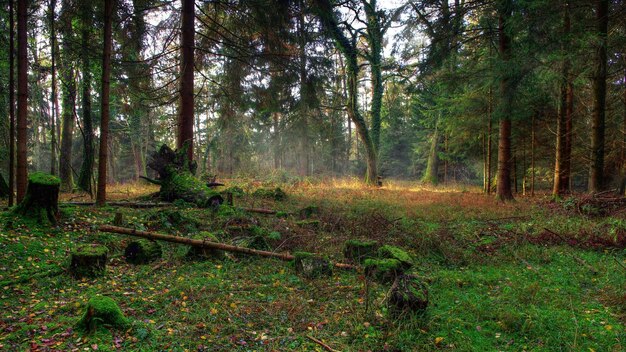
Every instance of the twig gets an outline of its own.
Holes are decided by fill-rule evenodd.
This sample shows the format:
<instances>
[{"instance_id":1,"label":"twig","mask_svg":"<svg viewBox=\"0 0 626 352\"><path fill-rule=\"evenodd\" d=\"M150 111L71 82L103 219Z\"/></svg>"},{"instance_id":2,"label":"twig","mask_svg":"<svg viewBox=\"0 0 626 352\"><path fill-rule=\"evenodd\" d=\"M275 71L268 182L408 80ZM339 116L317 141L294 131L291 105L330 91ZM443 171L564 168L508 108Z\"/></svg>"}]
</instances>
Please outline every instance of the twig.
<instances>
[{"instance_id":1,"label":"twig","mask_svg":"<svg viewBox=\"0 0 626 352\"><path fill-rule=\"evenodd\" d=\"M306 335L307 338L314 342L318 344L326 350L330 352L339 352L339 351L334 349L320 340L317 339L310 335Z\"/></svg>"}]
</instances>

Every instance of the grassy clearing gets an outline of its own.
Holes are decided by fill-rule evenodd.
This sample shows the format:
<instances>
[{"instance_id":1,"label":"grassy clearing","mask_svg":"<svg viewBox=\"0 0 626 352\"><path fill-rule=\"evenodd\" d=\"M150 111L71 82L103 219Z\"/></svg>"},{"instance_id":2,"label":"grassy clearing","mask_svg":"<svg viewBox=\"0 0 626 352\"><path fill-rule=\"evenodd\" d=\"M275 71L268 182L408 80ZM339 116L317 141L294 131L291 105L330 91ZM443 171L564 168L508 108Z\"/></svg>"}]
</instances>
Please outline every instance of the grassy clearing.
<instances>
[{"instance_id":1,"label":"grassy clearing","mask_svg":"<svg viewBox=\"0 0 626 352\"><path fill-rule=\"evenodd\" d=\"M618 351L626 349L626 254L623 248L593 245L600 237L610 244L626 232L624 217L588 218L564 210L564 204L550 205L546 201L525 199L503 205L471 189L423 189L411 183L392 183L381 189L364 188L355 180L330 180L322 183L294 180L271 182L228 180L228 185L240 187L246 194L234 198L237 206L276 208L285 216L250 215L236 209L222 208L218 213L184 206L162 209L63 207L63 221L58 229L39 228L4 213L0 235L0 276L2 311L0 318L0 350L136 350L211 351L322 350L308 335L323 341L337 350L349 351L487 350L536 351ZM237 243L242 227L264 234L271 247L279 251L303 251L323 253L340 262L343 243L349 239L371 239L405 248L416 262L411 270L429 284L430 304L425 315L391 319L384 302L389 286L374 283L366 286L362 273L335 270L333 277L308 280L296 276L292 264L271 259L236 257L211 261L188 260L185 246L163 243L163 259L152 264L135 266L126 263L122 257L127 237L95 232L96 225L112 222L116 212L122 212L127 226L190 237L201 230L213 233L220 241ZM88 300L99 294L113 298L132 322L127 330L100 328L87 336L74 330L83 313ZM100 243L108 246L111 255L105 277L89 280L75 280L61 270L68 266L70 251L81 243ZM117 199L146 195L157 190L149 186L132 185L115 187L111 193ZM257 189L283 189L288 197L280 202L270 197L252 195ZM298 211L308 206L317 206L308 221L303 223ZM560 235L563 239L547 236L546 228ZM63 195L62 199L72 199L75 195Z\"/></svg>"}]
</instances>

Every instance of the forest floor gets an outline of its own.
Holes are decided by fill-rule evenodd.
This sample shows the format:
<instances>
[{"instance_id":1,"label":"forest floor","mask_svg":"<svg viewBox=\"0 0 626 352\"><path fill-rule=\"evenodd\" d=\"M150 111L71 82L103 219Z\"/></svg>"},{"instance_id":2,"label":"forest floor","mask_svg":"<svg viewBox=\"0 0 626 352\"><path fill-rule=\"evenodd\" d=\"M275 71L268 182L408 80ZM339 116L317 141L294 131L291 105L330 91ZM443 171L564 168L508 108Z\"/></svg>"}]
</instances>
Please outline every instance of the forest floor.
<instances>
[{"instance_id":1,"label":"forest floor","mask_svg":"<svg viewBox=\"0 0 626 352\"><path fill-rule=\"evenodd\" d=\"M503 204L477 190L456 188L423 189L415 183L393 182L382 188L366 188L356 181L347 179L322 182L228 180L227 185L240 187L243 194L235 196L235 206L278 209L283 216L248 214L236 208L222 207L218 212L181 205L151 209L108 207L62 206L62 220L57 228L39 227L3 212L0 234L0 350L77 351L81 350L167 351L321 351L325 348L309 338L313 337L338 351L413 351L444 350L473 351L626 351L626 213L617 211L610 216L596 217L580 215L574 198L552 203L547 197L519 198L514 202ZM292 263L271 259L232 256L220 261L186 260L187 246L163 242L163 258L148 265L130 265L124 261L123 250L130 237L96 231L98 225L111 223L116 212L123 213L127 226L182 236L209 230L226 243L234 241L232 228L245 224L261 228L276 251L307 251L328 254L334 261L342 261L342 246L348 238L370 239L402 247L411 253L416 261L411 271L428 283L430 304L423 315L392 319L384 303L389 286L372 282L366 289L363 273L336 269L333 276L307 280L296 275ZM98 294L112 297L133 322L129 329L120 331L101 328L86 336L74 330L89 298ZM101 243L109 247L109 261L104 278L77 281L66 274L70 250L81 243ZM132 199L154 192L157 188L140 185L122 185L111 188L112 199ZM281 187L288 196L278 201L257 190ZM296 213L309 205L319 207L305 222ZM62 194L62 201L77 200L74 195Z\"/></svg>"}]
</instances>

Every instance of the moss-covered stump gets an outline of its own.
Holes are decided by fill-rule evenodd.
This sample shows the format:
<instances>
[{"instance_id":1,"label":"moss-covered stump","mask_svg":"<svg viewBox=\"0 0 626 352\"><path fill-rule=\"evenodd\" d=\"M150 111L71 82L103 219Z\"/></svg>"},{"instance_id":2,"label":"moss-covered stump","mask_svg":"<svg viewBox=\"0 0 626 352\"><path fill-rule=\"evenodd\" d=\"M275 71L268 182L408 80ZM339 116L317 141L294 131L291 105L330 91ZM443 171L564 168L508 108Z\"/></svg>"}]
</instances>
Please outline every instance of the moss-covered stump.
<instances>
[{"instance_id":1,"label":"moss-covered stump","mask_svg":"<svg viewBox=\"0 0 626 352\"><path fill-rule=\"evenodd\" d=\"M223 198L219 193L212 189L203 181L195 177L197 165L193 160L189 160L187 156L187 148L190 146L186 143L185 146L175 151L170 148L166 145L162 145L157 152L152 154L148 166L157 172L160 177L156 180L147 179L161 186L159 196L163 200L171 202L178 200L182 200L186 202L193 203L197 206L202 208L219 206L224 202Z\"/></svg>"},{"instance_id":2,"label":"moss-covered stump","mask_svg":"<svg viewBox=\"0 0 626 352\"><path fill-rule=\"evenodd\" d=\"M395 259L401 262L403 266L407 269L413 266L414 261L410 254L398 247L389 245L384 245L378 249L378 257L386 259Z\"/></svg>"},{"instance_id":3,"label":"moss-covered stump","mask_svg":"<svg viewBox=\"0 0 626 352\"><path fill-rule=\"evenodd\" d=\"M252 236L238 237L233 239L233 244L237 246L242 247L258 250L271 251L272 249L270 245L267 240L266 236L261 234L251 235ZM238 252L232 253L237 257L248 257L252 255L244 253Z\"/></svg>"},{"instance_id":4,"label":"moss-covered stump","mask_svg":"<svg viewBox=\"0 0 626 352\"><path fill-rule=\"evenodd\" d=\"M321 228L321 224L319 220L316 220L309 219L305 220L301 220L296 222L296 224L300 227L304 229L315 230L317 230Z\"/></svg>"},{"instance_id":5,"label":"moss-covered stump","mask_svg":"<svg viewBox=\"0 0 626 352\"><path fill-rule=\"evenodd\" d=\"M101 276L105 274L108 250L106 246L97 244L85 244L77 247L71 251L71 254L69 271L72 276L76 278L84 278L82 277L91 278Z\"/></svg>"},{"instance_id":6,"label":"moss-covered stump","mask_svg":"<svg viewBox=\"0 0 626 352\"><path fill-rule=\"evenodd\" d=\"M331 276L333 272L333 267L331 262L327 258L307 252L298 252L294 253L294 260L295 270L297 274L307 278L312 279L324 276Z\"/></svg>"},{"instance_id":7,"label":"moss-covered stump","mask_svg":"<svg viewBox=\"0 0 626 352\"><path fill-rule=\"evenodd\" d=\"M124 255L127 262L135 265L146 264L154 261L160 258L162 254L162 250L160 245L155 241L144 239L139 239L131 241L127 246Z\"/></svg>"},{"instance_id":8,"label":"moss-covered stump","mask_svg":"<svg viewBox=\"0 0 626 352\"><path fill-rule=\"evenodd\" d=\"M123 314L121 310L112 298L104 296L94 296L88 301L85 313L76 325L77 330L92 332L100 326L108 327L116 329L124 329L129 326L130 322Z\"/></svg>"},{"instance_id":9,"label":"moss-covered stump","mask_svg":"<svg viewBox=\"0 0 626 352\"><path fill-rule=\"evenodd\" d=\"M55 226L59 217L58 198L60 183L60 179L55 176L41 172L35 172L29 175L28 182L27 191L21 203L14 208L13 212L18 215L34 219L39 223L45 223L46 221Z\"/></svg>"},{"instance_id":10,"label":"moss-covered stump","mask_svg":"<svg viewBox=\"0 0 626 352\"><path fill-rule=\"evenodd\" d=\"M273 199L277 201L281 201L287 198L287 194L280 188L278 187L274 189L260 188L253 192L252 196L263 198L268 198Z\"/></svg>"},{"instance_id":11,"label":"moss-covered stump","mask_svg":"<svg viewBox=\"0 0 626 352\"><path fill-rule=\"evenodd\" d=\"M198 260L206 260L215 259L220 260L225 258L225 252L221 250L210 248L194 246L190 246L186 255L187 259ZM210 242L219 242L219 241L214 234L205 231L197 233L191 236L191 238Z\"/></svg>"},{"instance_id":12,"label":"moss-covered stump","mask_svg":"<svg viewBox=\"0 0 626 352\"><path fill-rule=\"evenodd\" d=\"M320 211L318 206L315 206L311 205L301 209L299 212L299 215L301 219L307 219L314 215L318 215Z\"/></svg>"},{"instance_id":13,"label":"moss-covered stump","mask_svg":"<svg viewBox=\"0 0 626 352\"><path fill-rule=\"evenodd\" d=\"M428 289L427 287L420 278L414 275L399 275L395 280L390 290L388 301L388 309L391 314L397 316L409 313L410 314L419 314L424 312L428 305Z\"/></svg>"},{"instance_id":14,"label":"moss-covered stump","mask_svg":"<svg viewBox=\"0 0 626 352\"><path fill-rule=\"evenodd\" d=\"M343 251L344 257L348 262L362 264L366 259L375 258L379 246L376 241L366 241L356 240L352 239L345 242Z\"/></svg>"},{"instance_id":15,"label":"moss-covered stump","mask_svg":"<svg viewBox=\"0 0 626 352\"><path fill-rule=\"evenodd\" d=\"M365 274L367 278L372 279L381 283L386 283L393 282L397 276L404 274L405 269L404 265L399 261L395 259L366 259L364 262L364 266Z\"/></svg>"}]
</instances>

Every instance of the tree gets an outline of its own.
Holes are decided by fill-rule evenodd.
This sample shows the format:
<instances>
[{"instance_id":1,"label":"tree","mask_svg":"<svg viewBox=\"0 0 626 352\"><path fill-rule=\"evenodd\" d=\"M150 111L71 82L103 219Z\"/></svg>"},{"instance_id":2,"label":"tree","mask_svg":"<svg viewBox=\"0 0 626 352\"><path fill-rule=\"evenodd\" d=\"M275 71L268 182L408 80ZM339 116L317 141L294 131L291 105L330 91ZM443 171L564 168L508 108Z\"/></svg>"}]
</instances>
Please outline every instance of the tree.
<instances>
[{"instance_id":1,"label":"tree","mask_svg":"<svg viewBox=\"0 0 626 352\"><path fill-rule=\"evenodd\" d=\"M20 202L26 194L28 178L27 144L28 142L28 122L27 118L28 108L28 83L27 32L27 25L28 17L26 0L19 0L17 7L17 40L18 46L17 71L18 81L17 94L18 98L17 103L17 170L16 175L17 197L17 202Z\"/></svg>"},{"instance_id":2,"label":"tree","mask_svg":"<svg viewBox=\"0 0 626 352\"><path fill-rule=\"evenodd\" d=\"M92 179L94 159L94 137L91 106L91 95L92 71L90 57L91 53L90 44L93 19L92 8L92 3L88 1L81 2L81 33L82 93L83 144L84 146L83 159L77 183L78 187L92 196Z\"/></svg>"},{"instance_id":3,"label":"tree","mask_svg":"<svg viewBox=\"0 0 626 352\"><path fill-rule=\"evenodd\" d=\"M102 63L102 81L101 104L100 141L99 149L98 170L98 178L96 203L101 206L105 204L106 200L107 166L109 124L110 106L109 108L110 92L111 59L112 43L112 26L113 0L105 0L104 13L104 33Z\"/></svg>"},{"instance_id":4,"label":"tree","mask_svg":"<svg viewBox=\"0 0 626 352\"><path fill-rule=\"evenodd\" d=\"M602 190L604 185L605 130L606 87L607 69L607 42L608 20L608 0L595 0L596 12L596 28L598 38L596 42L596 54L594 60L594 71L592 79L593 100L591 134L591 146L590 169L588 191L594 193Z\"/></svg>"},{"instance_id":5,"label":"tree","mask_svg":"<svg viewBox=\"0 0 626 352\"><path fill-rule=\"evenodd\" d=\"M500 82L500 91L501 97L498 109L500 117L499 128L498 163L497 184L496 197L500 200L504 201L513 199L511 184L511 128L512 98L513 92L511 79L509 72L504 72ZM509 22L511 17L512 7L512 0L498 0L498 15L499 53L502 61L502 65L506 68L511 58L511 39L509 31Z\"/></svg>"},{"instance_id":6,"label":"tree","mask_svg":"<svg viewBox=\"0 0 626 352\"><path fill-rule=\"evenodd\" d=\"M189 160L193 160L193 148L194 102L194 20L195 16L194 11L195 4L194 0L182 0L181 25L181 55L180 70L181 74L180 81L180 97L178 117L178 121L177 148L182 148L187 141L187 153Z\"/></svg>"},{"instance_id":7,"label":"tree","mask_svg":"<svg viewBox=\"0 0 626 352\"><path fill-rule=\"evenodd\" d=\"M9 179L8 183L9 189L9 196L8 205L12 207L14 203L15 175L15 95L15 76L14 63L15 59L14 36L14 0L9 0L9 42L9 115Z\"/></svg>"},{"instance_id":8,"label":"tree","mask_svg":"<svg viewBox=\"0 0 626 352\"><path fill-rule=\"evenodd\" d=\"M56 37L56 25L55 27L56 18L55 14L56 8L56 0L50 0L48 17L49 16L50 39L51 61L51 94L50 98L51 102L51 142L50 151L51 153L50 172L53 176L57 174L57 138L56 127L59 108L58 104L57 87L57 77L56 75L57 71L56 62L58 50L58 45Z\"/></svg>"},{"instance_id":9,"label":"tree","mask_svg":"<svg viewBox=\"0 0 626 352\"><path fill-rule=\"evenodd\" d=\"M332 5L329 0L315 0L315 10L323 25L326 29L345 58L348 97L346 106L348 114L351 120L355 125L359 136L364 145L366 152L367 170L365 178L365 183L374 184L377 180L378 173L377 168L377 152L370 131L364 118L359 111L358 102L358 77L360 69L358 62L358 49L355 35L350 39L345 35L334 13Z\"/></svg>"},{"instance_id":10,"label":"tree","mask_svg":"<svg viewBox=\"0 0 626 352\"><path fill-rule=\"evenodd\" d=\"M73 47L72 10L73 4L68 0L63 0L62 4L61 27L63 38L61 55L60 55L62 91L62 124L61 145L59 163L59 175L61 179L61 190L70 191L73 189L72 153L72 144L74 124L74 114L76 98L76 92L75 71L73 67L72 52Z\"/></svg>"}]
</instances>

